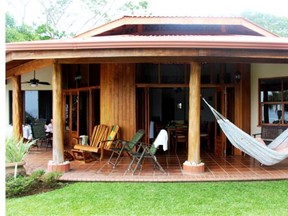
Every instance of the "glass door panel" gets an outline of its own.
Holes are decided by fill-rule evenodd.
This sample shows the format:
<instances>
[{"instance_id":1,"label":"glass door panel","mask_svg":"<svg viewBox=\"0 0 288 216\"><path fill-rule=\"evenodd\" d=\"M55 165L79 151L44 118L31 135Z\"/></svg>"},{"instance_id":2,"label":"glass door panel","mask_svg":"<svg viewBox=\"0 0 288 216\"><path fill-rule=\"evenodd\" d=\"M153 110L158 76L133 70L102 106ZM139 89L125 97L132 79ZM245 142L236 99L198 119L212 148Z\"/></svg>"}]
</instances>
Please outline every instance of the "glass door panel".
<instances>
[{"instance_id":1,"label":"glass door panel","mask_svg":"<svg viewBox=\"0 0 288 216\"><path fill-rule=\"evenodd\" d=\"M71 126L72 130L73 131L77 131L78 129L77 119L78 119L77 111L78 105L78 94L74 94L72 95L71 108L71 113L72 111L71 115L72 117L71 121L72 127Z\"/></svg>"},{"instance_id":2,"label":"glass door panel","mask_svg":"<svg viewBox=\"0 0 288 216\"><path fill-rule=\"evenodd\" d=\"M88 126L89 118L89 91L80 91L79 96L79 135L88 135L88 130L89 124Z\"/></svg>"}]
</instances>

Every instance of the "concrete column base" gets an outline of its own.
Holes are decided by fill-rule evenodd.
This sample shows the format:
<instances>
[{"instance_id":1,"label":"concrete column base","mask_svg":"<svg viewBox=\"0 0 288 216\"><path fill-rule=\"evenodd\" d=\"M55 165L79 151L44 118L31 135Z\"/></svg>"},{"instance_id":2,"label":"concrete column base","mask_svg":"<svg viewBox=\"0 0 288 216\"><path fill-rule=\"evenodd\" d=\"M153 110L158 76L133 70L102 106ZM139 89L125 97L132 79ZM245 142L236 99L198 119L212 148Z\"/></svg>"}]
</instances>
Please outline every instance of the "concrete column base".
<instances>
[{"instance_id":1,"label":"concrete column base","mask_svg":"<svg viewBox=\"0 0 288 216\"><path fill-rule=\"evenodd\" d=\"M187 161L183 163L183 173L186 174L200 174L205 172L205 164L203 163L195 164L191 164L193 163Z\"/></svg>"},{"instance_id":2,"label":"concrete column base","mask_svg":"<svg viewBox=\"0 0 288 216\"><path fill-rule=\"evenodd\" d=\"M60 164L56 164L52 161L49 161L48 163L48 167L47 172L63 172L61 173L68 172L70 169L70 162L66 161L64 163Z\"/></svg>"}]
</instances>

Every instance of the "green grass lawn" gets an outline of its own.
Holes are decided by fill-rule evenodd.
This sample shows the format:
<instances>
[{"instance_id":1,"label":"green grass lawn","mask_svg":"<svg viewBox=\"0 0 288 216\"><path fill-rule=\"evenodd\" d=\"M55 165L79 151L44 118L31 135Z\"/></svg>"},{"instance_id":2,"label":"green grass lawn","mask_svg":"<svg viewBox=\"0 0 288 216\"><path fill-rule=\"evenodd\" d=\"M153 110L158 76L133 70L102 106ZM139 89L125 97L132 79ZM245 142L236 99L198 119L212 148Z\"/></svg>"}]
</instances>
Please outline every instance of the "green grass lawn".
<instances>
[{"instance_id":1,"label":"green grass lawn","mask_svg":"<svg viewBox=\"0 0 288 216\"><path fill-rule=\"evenodd\" d=\"M35 215L40 216L51 215L64 216L109 215L211 215L278 215L288 215L288 181L265 181L261 182L241 182L185 183L82 183L75 183L53 191L36 195L10 199L6 199L6 215L16 216L21 215L26 216Z\"/></svg>"}]
</instances>

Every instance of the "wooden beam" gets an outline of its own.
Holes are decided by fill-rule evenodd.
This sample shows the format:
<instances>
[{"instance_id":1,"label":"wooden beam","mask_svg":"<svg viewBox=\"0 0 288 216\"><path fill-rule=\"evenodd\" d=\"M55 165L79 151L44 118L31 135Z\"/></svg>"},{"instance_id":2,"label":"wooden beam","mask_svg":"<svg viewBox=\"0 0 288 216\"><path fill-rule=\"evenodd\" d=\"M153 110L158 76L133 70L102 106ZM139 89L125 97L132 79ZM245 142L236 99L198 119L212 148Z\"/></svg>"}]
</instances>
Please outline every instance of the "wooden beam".
<instances>
[{"instance_id":1,"label":"wooden beam","mask_svg":"<svg viewBox=\"0 0 288 216\"><path fill-rule=\"evenodd\" d=\"M199 58L218 58L225 59L229 61L229 59L238 59L242 61L247 61L251 60L255 61L263 59L268 60L272 63L274 61L281 61L288 62L288 50L266 50L244 49L222 49L216 48L212 49L208 48L147 48L134 48L124 49L118 48L120 49L98 49L76 50L61 50L31 51L27 54L27 51L18 51L13 54L13 61L19 60L36 59L44 59L48 60L55 59L62 59L63 61L66 59L82 59L97 58L105 60L105 59L130 58L159 58L163 57L168 58L172 58L179 57L179 59L184 58L190 59L190 61ZM9 62L5 63L9 65Z\"/></svg>"},{"instance_id":2,"label":"wooden beam","mask_svg":"<svg viewBox=\"0 0 288 216\"><path fill-rule=\"evenodd\" d=\"M281 63L286 64L288 63L288 59L282 59L260 58L262 59L256 58L250 58L232 57L226 58L228 57L201 57L189 56L183 57L175 56L163 57L160 56L156 57L110 57L104 58L100 57L90 58L81 58L61 59L57 60L58 63L65 64L84 64L107 63L157 63L176 64L174 63L181 64L185 64L192 61L195 62L218 63L249 63L247 64L254 63Z\"/></svg>"},{"instance_id":3,"label":"wooden beam","mask_svg":"<svg viewBox=\"0 0 288 216\"><path fill-rule=\"evenodd\" d=\"M12 107L12 111L13 115L12 116L13 132L14 136L18 138L19 140L21 136L22 138L22 130L23 118L22 102L21 87L20 80L20 76L13 76L11 80L12 80L12 87L13 91L12 96L13 94Z\"/></svg>"},{"instance_id":4,"label":"wooden beam","mask_svg":"<svg viewBox=\"0 0 288 216\"><path fill-rule=\"evenodd\" d=\"M62 85L62 76L61 65L56 63L54 65L53 63L52 76L52 80L53 102L53 162L56 164L60 164L64 162L64 127L62 103L63 102Z\"/></svg>"},{"instance_id":5,"label":"wooden beam","mask_svg":"<svg viewBox=\"0 0 288 216\"><path fill-rule=\"evenodd\" d=\"M188 146L188 161L192 163L197 165L201 162L200 159L200 84L201 86L200 79L201 66L199 63L193 62L191 65L190 77L189 86L189 113Z\"/></svg>"},{"instance_id":6,"label":"wooden beam","mask_svg":"<svg viewBox=\"0 0 288 216\"><path fill-rule=\"evenodd\" d=\"M42 59L38 60L33 60L26 63L18 66L7 71L6 72L6 78L10 78L13 76L19 76L26 73L36 70L40 68L46 67L53 64L54 62L54 60L52 59Z\"/></svg>"}]
</instances>

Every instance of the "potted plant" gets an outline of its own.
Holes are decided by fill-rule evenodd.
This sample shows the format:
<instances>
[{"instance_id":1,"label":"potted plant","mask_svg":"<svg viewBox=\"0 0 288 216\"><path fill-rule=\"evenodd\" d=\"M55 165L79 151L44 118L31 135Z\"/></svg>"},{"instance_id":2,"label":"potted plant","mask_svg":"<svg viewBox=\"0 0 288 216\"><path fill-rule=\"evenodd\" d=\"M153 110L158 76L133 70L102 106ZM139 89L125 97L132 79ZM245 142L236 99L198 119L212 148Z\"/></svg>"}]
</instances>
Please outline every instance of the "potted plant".
<instances>
[{"instance_id":1,"label":"potted plant","mask_svg":"<svg viewBox=\"0 0 288 216\"><path fill-rule=\"evenodd\" d=\"M5 158L6 166L6 177L9 176L14 175L15 179L17 175L22 174L22 175L26 174L26 169L25 171L24 165L25 163L24 158L27 154L28 153L31 146L35 144L36 140L30 141L25 141L23 137L19 139L13 136L10 136L5 138L5 151L6 160Z\"/></svg>"}]
</instances>

